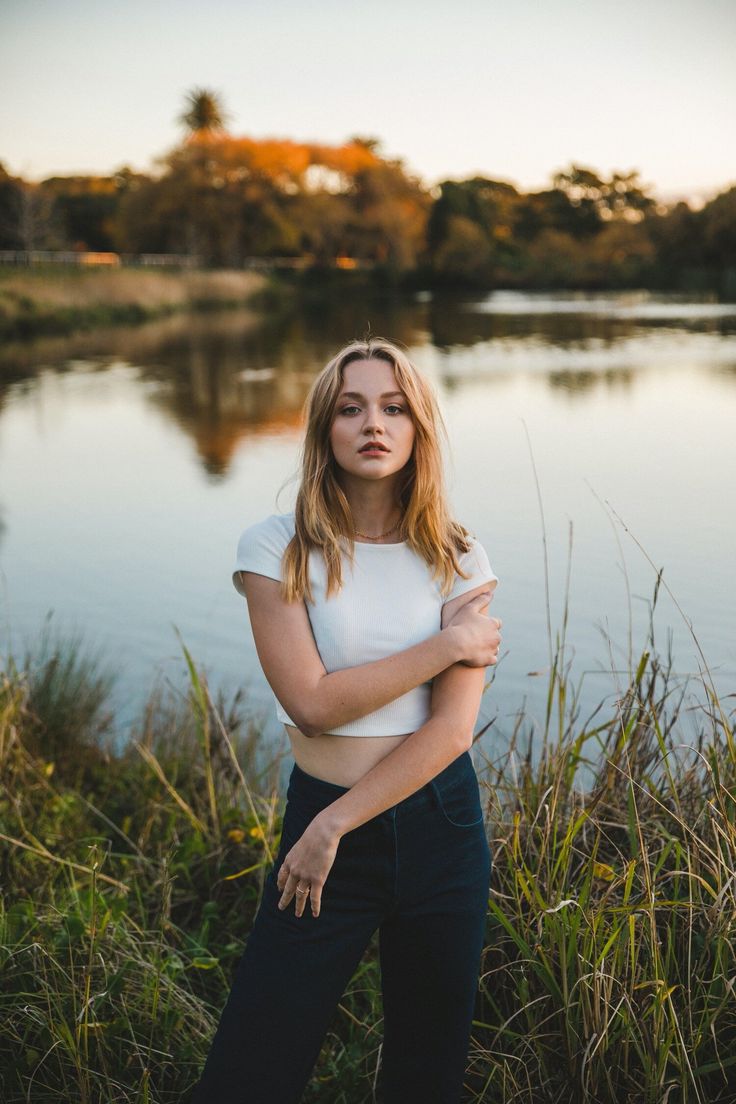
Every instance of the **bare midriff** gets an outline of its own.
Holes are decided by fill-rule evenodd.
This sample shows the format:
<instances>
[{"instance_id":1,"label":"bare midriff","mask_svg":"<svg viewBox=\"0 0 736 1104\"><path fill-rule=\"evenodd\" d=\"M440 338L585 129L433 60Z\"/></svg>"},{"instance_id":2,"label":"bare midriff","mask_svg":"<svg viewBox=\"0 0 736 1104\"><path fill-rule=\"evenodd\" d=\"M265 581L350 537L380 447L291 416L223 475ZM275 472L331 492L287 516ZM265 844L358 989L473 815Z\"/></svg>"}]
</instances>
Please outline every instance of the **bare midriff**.
<instances>
[{"instance_id":1,"label":"bare midriff","mask_svg":"<svg viewBox=\"0 0 736 1104\"><path fill-rule=\"evenodd\" d=\"M313 776L341 786L351 787L406 738L410 733L387 736L348 736L329 733L324 733L308 738L297 727L285 724L284 727L289 737L295 761L302 770Z\"/></svg>"}]
</instances>

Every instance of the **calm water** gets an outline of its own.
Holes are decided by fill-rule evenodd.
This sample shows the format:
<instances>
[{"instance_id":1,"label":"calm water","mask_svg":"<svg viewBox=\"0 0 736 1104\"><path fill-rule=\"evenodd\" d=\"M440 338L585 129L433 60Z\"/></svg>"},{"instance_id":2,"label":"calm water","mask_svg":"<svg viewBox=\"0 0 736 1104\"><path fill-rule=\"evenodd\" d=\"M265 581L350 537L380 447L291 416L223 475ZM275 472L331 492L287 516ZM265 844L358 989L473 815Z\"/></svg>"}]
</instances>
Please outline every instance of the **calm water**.
<instances>
[{"instance_id":1,"label":"calm water","mask_svg":"<svg viewBox=\"0 0 736 1104\"><path fill-rule=\"evenodd\" d=\"M498 293L479 301L449 302L421 295L410 301L340 301L269 319L232 311L5 348L0 355L0 537L3 650L19 655L38 638L45 617L61 631L76 631L118 671L116 702L120 740L125 739L155 683L186 693L185 667L177 630L216 690L247 686L253 710L277 742L283 742L254 650L245 604L229 581L237 538L244 526L294 504L296 474L301 406L312 377L343 342L370 330L403 341L437 388L450 439L447 474L455 515L483 541L500 582L490 611L504 620L502 659L485 697L479 722L493 720L487 751L503 747L521 707L543 722L549 658L543 529L534 466L545 520L552 635L561 631L569 569L569 610L566 656L580 691L580 718L614 701L645 640L657 569L692 626L721 694L733 692L736 657L732 572L736 547L734 476L736 469L736 306L638 294L557 296ZM672 596L661 591L654 616L659 651L673 650L673 669L698 692L701 658Z\"/></svg>"}]
</instances>

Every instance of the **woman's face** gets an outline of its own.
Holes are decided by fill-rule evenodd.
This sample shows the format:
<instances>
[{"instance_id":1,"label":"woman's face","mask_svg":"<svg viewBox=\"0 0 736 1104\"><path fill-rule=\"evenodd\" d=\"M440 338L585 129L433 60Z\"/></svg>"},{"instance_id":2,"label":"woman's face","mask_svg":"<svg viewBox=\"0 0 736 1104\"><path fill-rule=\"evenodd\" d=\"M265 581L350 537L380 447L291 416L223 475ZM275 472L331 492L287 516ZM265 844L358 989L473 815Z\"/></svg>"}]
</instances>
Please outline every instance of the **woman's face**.
<instances>
[{"instance_id":1,"label":"woman's face","mask_svg":"<svg viewBox=\"0 0 736 1104\"><path fill-rule=\"evenodd\" d=\"M397 382L392 365L381 359L351 361L343 370L343 380L336 405L330 436L331 445L337 464L349 474L371 481L379 480L400 471L410 458L414 444L415 430L408 402ZM380 442L384 449L377 452L360 451L368 442Z\"/></svg>"}]
</instances>

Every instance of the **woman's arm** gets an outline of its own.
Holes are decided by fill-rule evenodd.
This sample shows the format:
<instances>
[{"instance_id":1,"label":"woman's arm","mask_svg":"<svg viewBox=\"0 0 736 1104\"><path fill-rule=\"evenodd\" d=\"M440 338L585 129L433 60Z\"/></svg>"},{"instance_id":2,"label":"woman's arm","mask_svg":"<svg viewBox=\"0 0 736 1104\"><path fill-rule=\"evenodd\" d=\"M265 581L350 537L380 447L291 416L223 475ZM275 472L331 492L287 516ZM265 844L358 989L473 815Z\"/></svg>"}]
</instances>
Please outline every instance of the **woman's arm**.
<instances>
[{"instance_id":1,"label":"woman's arm","mask_svg":"<svg viewBox=\"0 0 736 1104\"><path fill-rule=\"evenodd\" d=\"M367 715L436 676L454 664L487 664L491 648L495 646L490 622L486 616L471 617L462 625L448 625L422 642L380 660L327 673L318 652L304 602L286 603L281 599L279 581L254 572L242 571L241 576L246 595L256 649L263 671L277 699L305 735L313 736ZM492 591L495 581L446 604L464 601L483 590Z\"/></svg>"},{"instance_id":2,"label":"woman's arm","mask_svg":"<svg viewBox=\"0 0 736 1104\"><path fill-rule=\"evenodd\" d=\"M322 889L342 836L418 790L471 746L485 681L485 668L455 663L438 675L433 681L430 719L404 740L343 794L314 817L305 832L286 858L277 876L277 886L283 892L278 906L286 908L300 880L311 883L310 901L313 914L319 914ZM480 596L489 584L485 585L446 604L460 607Z\"/></svg>"}]
</instances>

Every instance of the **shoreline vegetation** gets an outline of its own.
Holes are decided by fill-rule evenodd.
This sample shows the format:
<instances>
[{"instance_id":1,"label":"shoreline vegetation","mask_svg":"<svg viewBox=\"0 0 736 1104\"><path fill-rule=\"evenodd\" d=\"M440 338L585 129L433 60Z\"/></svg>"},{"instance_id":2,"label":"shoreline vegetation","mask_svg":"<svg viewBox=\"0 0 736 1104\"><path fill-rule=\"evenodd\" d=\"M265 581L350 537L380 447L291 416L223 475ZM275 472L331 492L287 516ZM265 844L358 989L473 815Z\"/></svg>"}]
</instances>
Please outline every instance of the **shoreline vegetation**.
<instances>
[{"instance_id":1,"label":"shoreline vegetation","mask_svg":"<svg viewBox=\"0 0 736 1104\"><path fill-rule=\"evenodd\" d=\"M0 339L28 339L49 335L61 335L110 325L140 323L181 311L202 311L247 306L259 310L280 294L265 274L239 270L188 270L149 271L131 268L101 269L84 269L72 265L19 269L0 267Z\"/></svg>"},{"instance_id":2,"label":"shoreline vegetation","mask_svg":"<svg viewBox=\"0 0 736 1104\"><path fill-rule=\"evenodd\" d=\"M264 748L241 691L212 699L205 676L181 641L188 672L186 691L167 698L155 688L125 748L115 750L109 698L114 679L80 643L48 634L18 663L9 656L0 672L0 946L3 1031L0 1041L0 1077L4 1104L66 1100L162 1104L184 1101L201 1068L278 845L284 803L278 782L281 753ZM716 695L704 657L699 699L693 706L655 645L652 616L647 638L633 655L615 697L581 718L562 629L551 642L547 710L541 722L520 708L509 733L498 733L491 758L477 742L475 755L494 860L487 930L466 1080L473 1101L524 1104L559 1101L602 1104L732 1102L736 1073L736 1003L733 998L736 928L736 746L733 717ZM379 1070L382 1013L375 937L336 1012L306 1096L305 1104L370 1104Z\"/></svg>"},{"instance_id":3,"label":"shoreline vegetation","mask_svg":"<svg viewBox=\"0 0 736 1104\"><path fill-rule=\"evenodd\" d=\"M118 326L134 326L173 315L248 308L257 314L287 310L296 302L320 302L333 296L413 294L427 289L413 278L387 282L383 271L340 271L319 268L293 272L226 269L212 270L191 268L146 270L135 268L86 268L75 265L42 265L26 268L13 268L0 265L0 340L19 343L18 348L43 337L60 337ZM524 290L556 293L594 291L616 295L628 290L656 294L659 289L639 285L630 287L613 286L590 288L533 287ZM686 294L711 301L731 298L695 282ZM435 294L451 300L473 294L471 286L435 287Z\"/></svg>"},{"instance_id":4,"label":"shoreline vegetation","mask_svg":"<svg viewBox=\"0 0 736 1104\"><path fill-rule=\"evenodd\" d=\"M174 257L198 270L246 271L259 265L301 271L310 283L334 270L366 274L375 286L429 290L651 290L736 297L736 185L732 181L698 207L685 201L663 202L635 168L607 173L576 161L550 174L548 186L528 193L509 180L476 175L465 179L445 179L432 186L411 172L401 157L386 156L377 137L356 135L337 145L229 134L224 124L226 115L215 93L193 89L184 122L187 136L155 161L155 171L138 172L125 165L107 175L52 176L37 183L12 174L0 163L0 266L5 267L46 252L106 257L110 260Z\"/></svg>"}]
</instances>

